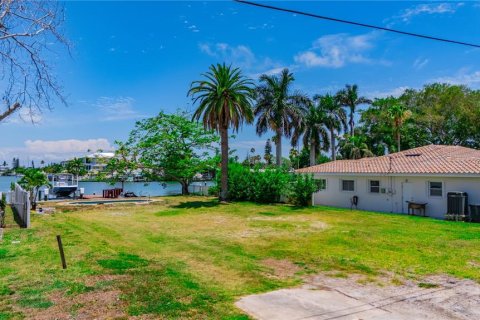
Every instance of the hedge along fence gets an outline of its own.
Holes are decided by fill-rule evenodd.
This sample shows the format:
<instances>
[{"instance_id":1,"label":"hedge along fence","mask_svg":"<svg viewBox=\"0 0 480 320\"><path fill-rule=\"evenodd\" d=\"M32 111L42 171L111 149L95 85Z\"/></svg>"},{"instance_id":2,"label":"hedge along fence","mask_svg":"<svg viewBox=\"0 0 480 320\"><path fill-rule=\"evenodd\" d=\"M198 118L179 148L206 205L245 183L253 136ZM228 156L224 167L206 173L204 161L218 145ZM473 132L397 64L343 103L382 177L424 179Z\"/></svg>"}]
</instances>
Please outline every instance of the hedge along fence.
<instances>
[{"instance_id":1,"label":"hedge along fence","mask_svg":"<svg viewBox=\"0 0 480 320\"><path fill-rule=\"evenodd\" d=\"M15 182L15 187L13 191L11 191L10 198L10 204L14 213L15 219L16 221L21 227L28 228L30 227L30 201L29 192L24 190Z\"/></svg>"}]
</instances>

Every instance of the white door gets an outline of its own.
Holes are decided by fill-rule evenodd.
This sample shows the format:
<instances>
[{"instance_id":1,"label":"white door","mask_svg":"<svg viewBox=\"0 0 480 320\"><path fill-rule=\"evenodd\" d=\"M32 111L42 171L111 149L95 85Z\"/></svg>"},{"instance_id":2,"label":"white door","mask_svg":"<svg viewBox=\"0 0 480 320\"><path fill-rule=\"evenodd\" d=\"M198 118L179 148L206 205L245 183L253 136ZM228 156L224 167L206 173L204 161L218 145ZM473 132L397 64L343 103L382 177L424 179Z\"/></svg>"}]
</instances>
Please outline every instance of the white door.
<instances>
[{"instance_id":1,"label":"white door","mask_svg":"<svg viewBox=\"0 0 480 320\"><path fill-rule=\"evenodd\" d=\"M402 184L402 211L403 213L407 213L408 211L408 206L406 202L407 201L413 201L413 185L412 183L404 182Z\"/></svg>"}]
</instances>

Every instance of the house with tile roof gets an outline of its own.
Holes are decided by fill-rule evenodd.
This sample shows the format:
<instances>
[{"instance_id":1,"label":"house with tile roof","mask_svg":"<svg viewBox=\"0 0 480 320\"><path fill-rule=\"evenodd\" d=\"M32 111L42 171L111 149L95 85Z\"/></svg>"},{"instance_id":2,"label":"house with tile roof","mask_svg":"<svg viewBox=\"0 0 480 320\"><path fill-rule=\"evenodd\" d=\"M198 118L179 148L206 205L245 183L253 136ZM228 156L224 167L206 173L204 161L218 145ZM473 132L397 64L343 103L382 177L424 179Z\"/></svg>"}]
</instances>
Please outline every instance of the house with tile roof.
<instances>
[{"instance_id":1,"label":"house with tile roof","mask_svg":"<svg viewBox=\"0 0 480 320\"><path fill-rule=\"evenodd\" d=\"M458 146L436 145L425 146L383 156L353 160L340 160L300 169L295 172L300 173L311 173L320 181L321 189L313 195L313 204L351 208L354 196L358 199L356 208L365 210L400 213L408 213L408 203L425 204L426 215L437 218L444 218L447 211L447 192L467 192L469 204L480 204L480 150Z\"/></svg>"}]
</instances>

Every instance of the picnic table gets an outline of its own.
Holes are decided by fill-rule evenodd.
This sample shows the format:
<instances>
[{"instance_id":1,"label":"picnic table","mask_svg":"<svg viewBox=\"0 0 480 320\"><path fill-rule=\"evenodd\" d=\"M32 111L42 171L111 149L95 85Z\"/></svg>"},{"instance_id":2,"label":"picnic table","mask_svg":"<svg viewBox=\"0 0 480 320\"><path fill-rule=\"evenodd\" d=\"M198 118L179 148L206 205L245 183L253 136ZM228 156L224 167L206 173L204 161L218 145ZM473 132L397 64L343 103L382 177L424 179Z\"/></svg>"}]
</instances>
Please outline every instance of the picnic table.
<instances>
[{"instance_id":1,"label":"picnic table","mask_svg":"<svg viewBox=\"0 0 480 320\"><path fill-rule=\"evenodd\" d=\"M422 216L426 216L426 205L429 203L418 203L410 201L406 201L408 205L408 215L415 215L415 210L419 210L422 214Z\"/></svg>"}]
</instances>

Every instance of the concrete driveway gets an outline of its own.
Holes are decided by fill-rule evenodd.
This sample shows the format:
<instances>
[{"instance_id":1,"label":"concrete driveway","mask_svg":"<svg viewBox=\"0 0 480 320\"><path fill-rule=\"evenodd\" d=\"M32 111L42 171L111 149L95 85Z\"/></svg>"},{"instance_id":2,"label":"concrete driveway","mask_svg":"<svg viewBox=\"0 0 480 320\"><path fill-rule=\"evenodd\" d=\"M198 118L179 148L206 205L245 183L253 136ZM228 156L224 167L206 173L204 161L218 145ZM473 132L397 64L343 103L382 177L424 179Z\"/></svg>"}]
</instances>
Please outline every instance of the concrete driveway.
<instances>
[{"instance_id":1,"label":"concrete driveway","mask_svg":"<svg viewBox=\"0 0 480 320\"><path fill-rule=\"evenodd\" d=\"M431 319L480 319L480 285L470 280L460 280L443 276L426 278L420 282L411 281L399 286L380 286L372 284L362 285L354 279L342 279L316 276L301 288L283 289L263 294L247 296L239 300L236 304L242 310L256 319L273 320L293 320L308 319L315 320L338 319L390 319L394 320Z\"/></svg>"}]
</instances>

